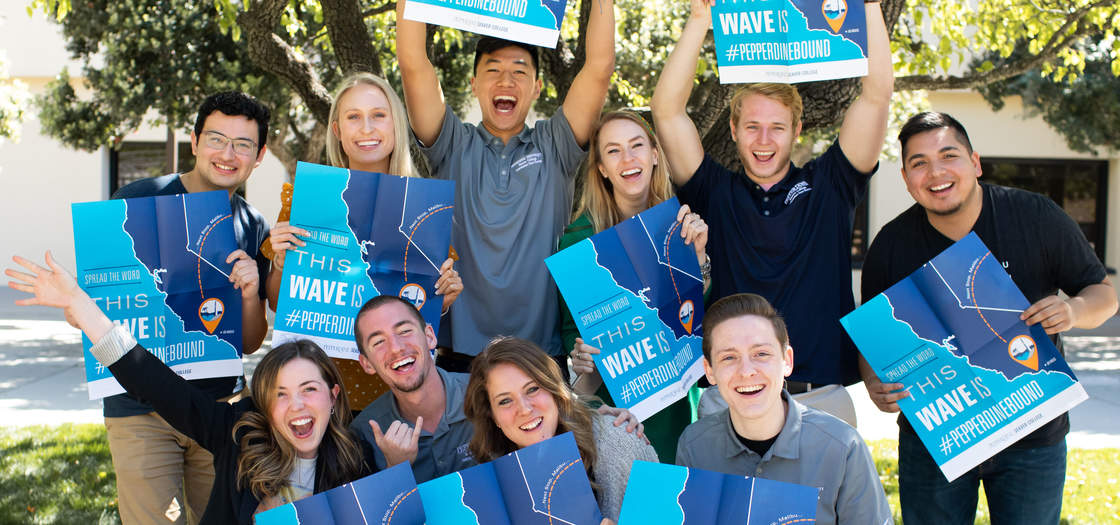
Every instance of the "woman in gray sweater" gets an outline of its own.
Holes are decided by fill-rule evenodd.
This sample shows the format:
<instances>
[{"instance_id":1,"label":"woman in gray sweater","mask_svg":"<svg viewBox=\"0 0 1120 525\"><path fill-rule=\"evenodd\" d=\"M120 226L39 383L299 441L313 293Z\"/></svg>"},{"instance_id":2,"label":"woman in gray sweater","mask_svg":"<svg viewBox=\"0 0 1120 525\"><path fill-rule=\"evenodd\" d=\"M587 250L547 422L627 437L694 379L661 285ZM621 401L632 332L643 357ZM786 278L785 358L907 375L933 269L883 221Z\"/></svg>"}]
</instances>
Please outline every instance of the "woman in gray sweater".
<instances>
[{"instance_id":1,"label":"woman in gray sweater","mask_svg":"<svg viewBox=\"0 0 1120 525\"><path fill-rule=\"evenodd\" d=\"M463 410L475 429L469 448L479 464L566 432L573 433L606 524L617 522L631 466L634 460L659 461L653 447L641 438L612 423L612 417L597 413L577 398L563 378L556 362L535 344L518 338L504 338L493 341L473 362Z\"/></svg>"}]
</instances>

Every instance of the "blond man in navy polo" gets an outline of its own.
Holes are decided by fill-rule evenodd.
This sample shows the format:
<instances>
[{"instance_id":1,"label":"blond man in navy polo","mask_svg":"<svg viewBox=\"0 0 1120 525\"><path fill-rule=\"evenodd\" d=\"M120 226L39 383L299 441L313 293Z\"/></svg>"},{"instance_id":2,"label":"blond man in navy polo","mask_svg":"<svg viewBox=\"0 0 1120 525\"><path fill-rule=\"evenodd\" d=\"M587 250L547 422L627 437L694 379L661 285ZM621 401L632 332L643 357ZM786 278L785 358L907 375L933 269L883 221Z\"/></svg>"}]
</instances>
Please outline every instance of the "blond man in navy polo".
<instances>
[{"instance_id":1,"label":"blond man in navy polo","mask_svg":"<svg viewBox=\"0 0 1120 525\"><path fill-rule=\"evenodd\" d=\"M712 274L711 301L739 292L760 293L787 317L798 353L788 388L804 403L821 408L855 425L855 412L850 398L841 386L860 381L855 348L837 320L853 309L850 242L855 207L864 199L885 138L893 80L888 36L878 2L866 5L869 74L862 79L862 92L846 111L837 140L823 155L798 168L791 163L790 154L802 128L802 101L795 87L782 84L749 84L740 89L731 101L730 135L736 143L743 171L729 171L704 152L698 130L686 112L700 49L711 25L710 0L692 0L692 12L659 80L650 106L680 200L709 221Z\"/></svg>"}]
</instances>

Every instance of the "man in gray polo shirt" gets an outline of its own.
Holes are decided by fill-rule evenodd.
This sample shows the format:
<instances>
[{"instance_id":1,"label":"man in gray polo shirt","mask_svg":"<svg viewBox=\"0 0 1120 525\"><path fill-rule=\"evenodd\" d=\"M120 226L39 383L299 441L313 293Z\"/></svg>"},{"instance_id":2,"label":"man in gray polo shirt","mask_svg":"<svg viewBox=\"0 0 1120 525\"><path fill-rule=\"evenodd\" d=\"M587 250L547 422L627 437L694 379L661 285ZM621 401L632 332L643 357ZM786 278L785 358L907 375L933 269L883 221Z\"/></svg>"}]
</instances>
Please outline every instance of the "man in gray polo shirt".
<instances>
[{"instance_id":1,"label":"man in gray polo shirt","mask_svg":"<svg viewBox=\"0 0 1120 525\"><path fill-rule=\"evenodd\" d=\"M784 321L765 299L755 294L735 294L716 301L705 313L702 346L706 376L728 402L729 408L703 418L687 427L678 442L677 461L680 465L736 475L748 475L820 488L816 519L818 524L886 524L894 521L868 448L855 429L836 417L800 404L783 390L784 378L792 372L793 356Z\"/></svg>"},{"instance_id":2,"label":"man in gray polo shirt","mask_svg":"<svg viewBox=\"0 0 1120 525\"><path fill-rule=\"evenodd\" d=\"M365 408L351 424L351 428L374 446L376 466L382 469L410 460L417 483L424 482L476 464L467 447L474 431L463 414L463 402L468 375L446 372L435 366L430 352L436 345L435 333L412 304L393 295L381 295L368 301L356 315L355 335L360 352L359 362L367 373L376 374L385 380L390 389Z\"/></svg>"},{"instance_id":3,"label":"man in gray polo shirt","mask_svg":"<svg viewBox=\"0 0 1120 525\"><path fill-rule=\"evenodd\" d=\"M411 128L423 147L434 176L457 182L452 244L461 256L458 266L465 290L450 309L450 343L461 358L453 369L465 367L493 336L512 335L531 340L557 357L563 354L557 329L558 297L543 260L555 250L558 238L570 219L575 174L602 107L614 68L614 17L612 0L600 0L591 10L587 32L586 61L572 83L561 108L550 118L527 127L526 118L543 85L538 75L537 48L484 36L476 46L475 75L470 84L483 114L480 126L463 123L442 101L442 93L436 71L426 55L425 24L403 19L403 2L398 2L397 51ZM441 346L449 343L441 336Z\"/></svg>"},{"instance_id":4,"label":"man in gray polo shirt","mask_svg":"<svg viewBox=\"0 0 1120 525\"><path fill-rule=\"evenodd\" d=\"M410 461L416 481L420 483L473 466L475 462L468 448L474 429L464 415L463 404L469 375L445 371L434 364L431 353L437 342L431 327L411 303L393 295L381 295L368 300L355 317L355 336L360 352L359 362L366 373L379 375L390 388L362 411L351 424L351 428L374 446L377 469L384 469L406 461ZM644 439L643 427L633 415L624 409L602 406L597 413L615 417L614 426L622 426Z\"/></svg>"}]
</instances>

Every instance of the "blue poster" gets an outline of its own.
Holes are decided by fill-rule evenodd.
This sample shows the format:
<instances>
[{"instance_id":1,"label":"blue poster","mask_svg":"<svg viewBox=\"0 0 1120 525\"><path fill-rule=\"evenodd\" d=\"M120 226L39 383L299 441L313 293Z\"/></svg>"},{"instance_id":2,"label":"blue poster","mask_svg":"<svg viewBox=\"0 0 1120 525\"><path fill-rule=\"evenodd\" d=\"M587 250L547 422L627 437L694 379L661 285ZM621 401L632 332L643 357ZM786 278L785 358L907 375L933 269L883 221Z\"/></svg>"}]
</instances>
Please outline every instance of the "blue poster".
<instances>
[{"instance_id":1,"label":"blue poster","mask_svg":"<svg viewBox=\"0 0 1120 525\"><path fill-rule=\"evenodd\" d=\"M403 463L353 482L255 515L255 525L296 525L301 524L334 525L423 525L425 521L424 509L421 503L414 477L408 463Z\"/></svg>"},{"instance_id":2,"label":"blue poster","mask_svg":"<svg viewBox=\"0 0 1120 525\"><path fill-rule=\"evenodd\" d=\"M711 9L720 83L774 82L793 83L865 76L867 72L867 42L865 8L863 0L717 0Z\"/></svg>"},{"instance_id":3,"label":"blue poster","mask_svg":"<svg viewBox=\"0 0 1120 525\"><path fill-rule=\"evenodd\" d=\"M565 433L501 457L495 460L423 483L418 486L428 525L600 525L602 518L573 435Z\"/></svg>"},{"instance_id":4,"label":"blue poster","mask_svg":"<svg viewBox=\"0 0 1120 525\"><path fill-rule=\"evenodd\" d=\"M72 204L78 284L113 322L127 327L139 343L185 379L236 376L243 374L241 359L241 296L228 277L233 265L225 262L228 255L239 248L235 239L228 193L222 191ZM93 343L83 336L86 373L90 400L125 392L109 372L88 352Z\"/></svg>"},{"instance_id":5,"label":"blue poster","mask_svg":"<svg viewBox=\"0 0 1120 525\"><path fill-rule=\"evenodd\" d=\"M617 406L627 409L643 420L686 395L688 390L702 375L701 322L703 311L703 281L693 247L684 243L676 217L680 205L675 197L551 256L545 261L567 304L585 342L602 351L593 360Z\"/></svg>"},{"instance_id":6,"label":"blue poster","mask_svg":"<svg viewBox=\"0 0 1120 525\"><path fill-rule=\"evenodd\" d=\"M454 197L454 182L364 172L301 162L297 167L290 223L312 233L305 246L291 249L286 253L272 342L276 345L292 339L312 339L332 357L358 359L358 351L354 340L353 325L356 313L367 300L381 294L397 295L415 304L427 322L438 332L443 299L434 292L440 266L448 258Z\"/></svg>"},{"instance_id":7,"label":"blue poster","mask_svg":"<svg viewBox=\"0 0 1120 525\"><path fill-rule=\"evenodd\" d=\"M688 525L777 525L814 523L820 489L812 487L754 477L737 476L681 466L639 461L635 461L631 470L620 514L619 525L640 525L658 523Z\"/></svg>"},{"instance_id":8,"label":"blue poster","mask_svg":"<svg viewBox=\"0 0 1120 525\"><path fill-rule=\"evenodd\" d=\"M950 482L1087 398L1087 394L1040 325L1026 326L1018 317L1030 304L976 234L972 232L907 277L840 320L870 365L884 382L903 384L911 396L899 400L898 405Z\"/></svg>"},{"instance_id":9,"label":"blue poster","mask_svg":"<svg viewBox=\"0 0 1120 525\"><path fill-rule=\"evenodd\" d=\"M555 49L566 6L565 0L407 0L404 13L405 19L450 27L499 38Z\"/></svg>"}]
</instances>

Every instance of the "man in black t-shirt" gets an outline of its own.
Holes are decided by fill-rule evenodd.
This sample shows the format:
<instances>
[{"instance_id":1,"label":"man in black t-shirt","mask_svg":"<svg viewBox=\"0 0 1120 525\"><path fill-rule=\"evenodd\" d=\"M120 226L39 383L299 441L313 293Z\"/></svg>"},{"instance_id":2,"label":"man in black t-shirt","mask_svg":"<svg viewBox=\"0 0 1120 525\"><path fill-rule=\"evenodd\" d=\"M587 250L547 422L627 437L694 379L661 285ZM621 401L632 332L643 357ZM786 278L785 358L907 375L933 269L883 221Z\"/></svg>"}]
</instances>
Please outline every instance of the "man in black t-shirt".
<instances>
[{"instance_id":1,"label":"man in black t-shirt","mask_svg":"<svg viewBox=\"0 0 1120 525\"><path fill-rule=\"evenodd\" d=\"M912 117L900 131L903 180L917 203L884 226L871 244L862 271L862 297L865 302L904 278L971 231L978 234L1032 305L1020 317L1029 325L1040 324L1062 350L1060 333L1074 327L1095 328L1117 311L1117 295L1103 267L1075 222L1047 197L1021 190L978 183L981 172L979 154L974 152L963 126L947 114L925 112ZM1063 414L949 484L905 418L900 417L899 459L902 518L906 524L973 524L978 496L976 491L982 479L993 522L1055 524L1059 522L1066 463L1065 437L1069 429L1068 415ZM883 412L899 412L897 401L909 394L898 383L882 383L861 357L860 368L870 397ZM1068 295L1066 300L1057 295L1059 290Z\"/></svg>"},{"instance_id":2,"label":"man in black t-shirt","mask_svg":"<svg viewBox=\"0 0 1120 525\"><path fill-rule=\"evenodd\" d=\"M190 138L196 164L190 172L143 179L120 188L112 198L132 198L220 190L229 192L235 237L240 248L228 256L227 263L234 263L230 278L242 293L242 351L247 354L256 351L261 345L267 330L263 286L269 267L268 260L258 250L268 235L269 225L262 215L235 192L246 180L263 159L270 115L268 109L245 93L227 92L209 96L201 106ZM104 414L117 482L120 514L124 524L171 523L197 523L207 503L214 479L213 456L192 440L175 430L156 414L148 403L127 393L104 398ZM240 376L191 380L193 384L221 400L235 400L245 384Z\"/></svg>"}]
</instances>

